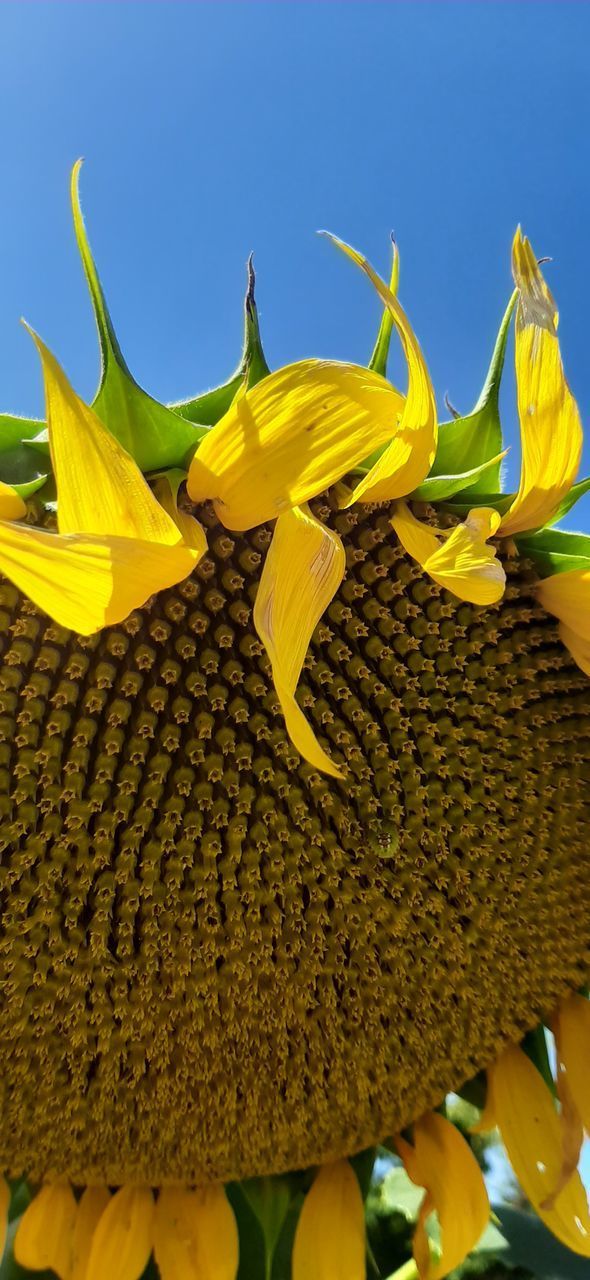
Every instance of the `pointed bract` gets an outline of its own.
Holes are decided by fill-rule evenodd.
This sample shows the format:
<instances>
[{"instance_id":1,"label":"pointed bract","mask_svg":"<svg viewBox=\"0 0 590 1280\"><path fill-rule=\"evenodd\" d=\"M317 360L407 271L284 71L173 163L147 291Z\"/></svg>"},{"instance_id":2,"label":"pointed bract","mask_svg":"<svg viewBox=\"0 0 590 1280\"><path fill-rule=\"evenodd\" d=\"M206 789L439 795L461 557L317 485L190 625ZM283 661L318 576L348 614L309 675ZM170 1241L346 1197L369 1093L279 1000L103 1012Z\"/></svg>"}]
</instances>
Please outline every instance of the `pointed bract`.
<instances>
[{"instance_id":1,"label":"pointed bract","mask_svg":"<svg viewBox=\"0 0 590 1280\"><path fill-rule=\"evenodd\" d=\"M275 687L280 700L289 736L302 756L321 770L337 777L342 775L319 744L294 695L313 630L338 589L345 572L345 552L338 534L324 526L305 507L294 509L278 518L262 572L254 608L254 624L270 658Z\"/></svg>"},{"instance_id":2,"label":"pointed bract","mask_svg":"<svg viewBox=\"0 0 590 1280\"><path fill-rule=\"evenodd\" d=\"M320 1168L310 1189L305 1197L297 1225L292 1256L292 1280L337 1280L365 1280L365 1227L363 1202L357 1178L347 1160L340 1160Z\"/></svg>"},{"instance_id":3,"label":"pointed bract","mask_svg":"<svg viewBox=\"0 0 590 1280\"><path fill-rule=\"evenodd\" d=\"M440 1280L463 1262L469 1252L474 1248L488 1223L490 1208L482 1173L470 1147L461 1134L446 1118L433 1111L413 1125L413 1145L400 1136L394 1142L410 1179L417 1185L425 1188L425 1196L421 1205L413 1243L414 1256L421 1280ZM440 1225L442 1252L438 1260L431 1257L425 1223L431 1211L436 1211Z\"/></svg>"}]
</instances>

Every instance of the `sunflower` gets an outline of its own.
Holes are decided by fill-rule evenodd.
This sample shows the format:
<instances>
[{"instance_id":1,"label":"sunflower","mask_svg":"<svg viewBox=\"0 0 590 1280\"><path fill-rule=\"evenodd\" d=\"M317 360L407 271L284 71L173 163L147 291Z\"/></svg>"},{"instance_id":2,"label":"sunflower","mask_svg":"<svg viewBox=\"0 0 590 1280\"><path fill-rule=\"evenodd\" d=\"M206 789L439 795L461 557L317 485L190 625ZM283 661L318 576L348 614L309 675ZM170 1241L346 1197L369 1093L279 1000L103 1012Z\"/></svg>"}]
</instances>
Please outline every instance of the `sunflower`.
<instances>
[{"instance_id":1,"label":"sunflower","mask_svg":"<svg viewBox=\"0 0 590 1280\"><path fill-rule=\"evenodd\" d=\"M590 1258L590 1213L576 1166L584 1129L590 1129L590 1006L585 993L590 957L586 828L590 741L590 539L551 528L590 486L577 478L583 444L579 414L561 365L555 305L529 241L517 230L511 255L514 283L482 392L472 413L439 425L428 367L398 293L399 256L395 245L390 285L349 245L331 240L365 274L384 310L369 366L310 358L270 372L262 349L250 266L243 359L228 383L190 401L164 407L135 383L118 345L80 214L77 164L72 181L74 224L98 328L102 361L99 391L90 407L78 397L54 356L34 332L45 381L46 424L6 415L0 419L0 720L2 1059L0 1126L1 1220L17 1263L68 1280L233 1280L258 1276L249 1254L252 1221L263 1231L267 1280L279 1241L291 1241L291 1280L363 1280L366 1254L363 1196L377 1143L395 1150L423 1196L413 1244L419 1280L439 1280L462 1261L486 1227L490 1205L472 1149L445 1114L444 1095L458 1090L481 1107L480 1128L497 1126L523 1190L556 1237ZM499 390L512 322L522 461L518 491L502 492ZM385 376L394 330L407 362L407 388L402 395ZM556 1036L555 1079L547 1056L545 1027ZM432 1245L425 1223L437 1214L441 1244Z\"/></svg>"}]
</instances>

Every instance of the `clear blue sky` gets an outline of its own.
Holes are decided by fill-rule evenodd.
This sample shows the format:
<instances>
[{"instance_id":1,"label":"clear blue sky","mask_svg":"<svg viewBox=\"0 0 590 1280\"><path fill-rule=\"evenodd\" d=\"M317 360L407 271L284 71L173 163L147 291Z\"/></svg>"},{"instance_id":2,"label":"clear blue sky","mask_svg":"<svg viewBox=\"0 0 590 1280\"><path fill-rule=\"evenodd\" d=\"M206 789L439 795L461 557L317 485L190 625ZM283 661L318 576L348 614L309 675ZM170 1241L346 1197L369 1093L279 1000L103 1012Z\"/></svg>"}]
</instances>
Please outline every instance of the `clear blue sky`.
<instances>
[{"instance_id":1,"label":"clear blue sky","mask_svg":"<svg viewBox=\"0 0 590 1280\"><path fill-rule=\"evenodd\" d=\"M268 359L273 366L310 354L364 361L373 340L378 308L365 281L314 231L327 226L363 249L383 272L388 266L388 232L394 228L402 253L401 295L423 344L440 400L447 390L456 406L467 411L478 389L509 288L509 250L513 230L520 219L538 253L554 255L548 273L560 307L566 369L587 421L590 417L587 301L590 277L585 241L590 209L590 167L588 163L590 6L583 3L199 3L33 3L0 3L0 104L3 192L0 210L0 407L27 414L42 412L41 380L31 342L16 321L23 313L57 352L79 392L91 397L97 378L97 348L68 214L68 173L73 160L83 154L82 197L90 233L123 351L139 381L162 400L195 393L227 377L239 354L245 259L255 249L258 295ZM514 424L512 396L507 394L507 424Z\"/></svg>"}]
</instances>

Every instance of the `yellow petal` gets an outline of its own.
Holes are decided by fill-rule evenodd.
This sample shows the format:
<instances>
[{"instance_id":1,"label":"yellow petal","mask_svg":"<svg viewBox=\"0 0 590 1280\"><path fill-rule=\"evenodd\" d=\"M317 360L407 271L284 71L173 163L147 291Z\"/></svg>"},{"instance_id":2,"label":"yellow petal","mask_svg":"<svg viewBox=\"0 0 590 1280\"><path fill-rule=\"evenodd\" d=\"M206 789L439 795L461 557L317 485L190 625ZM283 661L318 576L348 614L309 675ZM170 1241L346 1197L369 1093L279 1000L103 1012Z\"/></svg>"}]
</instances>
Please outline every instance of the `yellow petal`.
<instances>
[{"instance_id":1,"label":"yellow petal","mask_svg":"<svg viewBox=\"0 0 590 1280\"><path fill-rule=\"evenodd\" d=\"M168 477L163 476L158 478L154 484L154 493L159 504L175 523L181 535L183 542L188 546L199 551L201 556L207 551L207 538L204 530L196 518L178 507L177 496Z\"/></svg>"},{"instance_id":2,"label":"yellow petal","mask_svg":"<svg viewBox=\"0 0 590 1280\"><path fill-rule=\"evenodd\" d=\"M31 332L41 357L44 377L48 430L51 458L58 491L58 526L61 533L82 533L133 538L166 545L178 543L180 534L176 524L159 505L137 465L95 414L74 392L59 364L37 335Z\"/></svg>"},{"instance_id":3,"label":"yellow petal","mask_svg":"<svg viewBox=\"0 0 590 1280\"><path fill-rule=\"evenodd\" d=\"M408 388L401 419L389 446L354 490L350 502L362 501L369 502L390 500L410 494L424 479L429 471L435 456L438 430L435 398L430 378L421 349L406 315L394 294L362 255L337 237L330 236L333 242L362 269L372 283L391 316L400 338L408 367Z\"/></svg>"},{"instance_id":4,"label":"yellow petal","mask_svg":"<svg viewBox=\"0 0 590 1280\"><path fill-rule=\"evenodd\" d=\"M310 1189L305 1198L297 1225L292 1254L292 1280L337 1280L365 1280L365 1235L364 1208L357 1177L347 1160L340 1160L320 1168Z\"/></svg>"},{"instance_id":5,"label":"yellow petal","mask_svg":"<svg viewBox=\"0 0 590 1280\"><path fill-rule=\"evenodd\" d=\"M295 700L294 694L313 631L341 583L345 570L345 554L339 535L321 524L307 508L295 508L278 518L262 573L254 608L254 624L270 658L275 686L280 700L289 736L302 756L323 771L339 778L340 773L320 746L309 724Z\"/></svg>"},{"instance_id":6,"label":"yellow petal","mask_svg":"<svg viewBox=\"0 0 590 1280\"><path fill-rule=\"evenodd\" d=\"M578 1109L570 1088L570 1083L563 1058L559 1017L559 1012L551 1023L556 1043L556 1086L560 1107L560 1121L562 1140L562 1162L557 1182L551 1193L542 1204L544 1209L553 1207L558 1196L577 1168L584 1136L584 1129Z\"/></svg>"},{"instance_id":7,"label":"yellow petal","mask_svg":"<svg viewBox=\"0 0 590 1280\"><path fill-rule=\"evenodd\" d=\"M453 592L459 598L481 606L496 602L502 597L505 586L505 573L496 556L495 548L488 545L486 539L495 532L500 518L495 510L484 508L472 509L464 522L447 531L437 531L417 520L405 503L399 502L396 506L391 523L405 549L439 585Z\"/></svg>"},{"instance_id":8,"label":"yellow petal","mask_svg":"<svg viewBox=\"0 0 590 1280\"><path fill-rule=\"evenodd\" d=\"M590 1134L590 1001L581 995L573 995L560 1005L553 1024L555 1032L558 1062L561 1063L568 1090L586 1131Z\"/></svg>"},{"instance_id":9,"label":"yellow petal","mask_svg":"<svg viewBox=\"0 0 590 1280\"><path fill-rule=\"evenodd\" d=\"M159 1194L154 1219L154 1254L161 1280L236 1280L239 1260L239 1247L237 1227L234 1214L223 1187L218 1185L198 1191L189 1191L179 1188L165 1188Z\"/></svg>"},{"instance_id":10,"label":"yellow petal","mask_svg":"<svg viewBox=\"0 0 590 1280\"><path fill-rule=\"evenodd\" d=\"M0 1262L2 1261L6 1240L8 1221L8 1213L10 1202L10 1188L5 1178L0 1178Z\"/></svg>"},{"instance_id":11,"label":"yellow petal","mask_svg":"<svg viewBox=\"0 0 590 1280\"><path fill-rule=\"evenodd\" d=\"M121 537L93 537L89 535L59 535L45 530L0 521L0 570L56 622L81 634L90 634L105 626L122 621L134 609L144 604L150 595L173 585L186 578L200 558L200 553L180 541L173 546Z\"/></svg>"},{"instance_id":12,"label":"yellow petal","mask_svg":"<svg viewBox=\"0 0 590 1280\"><path fill-rule=\"evenodd\" d=\"M34 1270L52 1269L61 1280L71 1280L72 1258L72 1239L77 1210L75 1198L69 1185L60 1184L42 1187L25 1211L17 1229L14 1244L14 1257L21 1266Z\"/></svg>"},{"instance_id":13,"label":"yellow petal","mask_svg":"<svg viewBox=\"0 0 590 1280\"><path fill-rule=\"evenodd\" d=\"M24 501L15 491L12 487L0 481L0 519L11 520L18 520L23 518L26 514L27 509Z\"/></svg>"},{"instance_id":14,"label":"yellow petal","mask_svg":"<svg viewBox=\"0 0 590 1280\"><path fill-rule=\"evenodd\" d=\"M273 518L329 488L374 449L392 438L403 411L404 400L381 375L350 364L308 360L277 370L235 400L221 420L202 441L192 461L187 484L189 495L196 503L212 498L219 518L229 529L244 530Z\"/></svg>"},{"instance_id":15,"label":"yellow petal","mask_svg":"<svg viewBox=\"0 0 590 1280\"><path fill-rule=\"evenodd\" d=\"M118 1190L110 1200L95 1228L85 1280L138 1280L146 1266L152 1249L154 1206L152 1192L147 1188L128 1186Z\"/></svg>"},{"instance_id":16,"label":"yellow petal","mask_svg":"<svg viewBox=\"0 0 590 1280\"><path fill-rule=\"evenodd\" d=\"M421 1280L440 1280L461 1263L477 1243L488 1222L490 1209L483 1176L471 1149L456 1127L438 1113L428 1113L413 1126L413 1146L399 1136L396 1140L396 1147L411 1180L426 1190L414 1237L414 1256ZM431 1259L425 1225L426 1219L433 1210L437 1212L441 1233L442 1254L437 1260Z\"/></svg>"},{"instance_id":17,"label":"yellow petal","mask_svg":"<svg viewBox=\"0 0 590 1280\"><path fill-rule=\"evenodd\" d=\"M85 1189L78 1204L72 1243L72 1265L71 1280L86 1280L87 1265L89 1260L94 1233L100 1219L110 1200L110 1193L106 1187L90 1186Z\"/></svg>"},{"instance_id":18,"label":"yellow petal","mask_svg":"<svg viewBox=\"0 0 590 1280\"><path fill-rule=\"evenodd\" d=\"M537 586L537 596L543 607L560 620L559 633L563 643L567 647L575 661L586 674L590 676L590 569L581 569L558 573L544 579Z\"/></svg>"},{"instance_id":19,"label":"yellow petal","mask_svg":"<svg viewBox=\"0 0 590 1280\"><path fill-rule=\"evenodd\" d=\"M515 499L501 523L502 534L510 536L543 526L555 513L574 482L579 468L583 438L579 412L564 375L557 335L557 314L554 301L546 285L529 241L523 238L519 227L514 240L512 262L514 279L519 292L515 338L515 358L518 410L521 436L522 458L520 484Z\"/></svg>"},{"instance_id":20,"label":"yellow petal","mask_svg":"<svg viewBox=\"0 0 590 1280\"><path fill-rule=\"evenodd\" d=\"M563 1158L561 1126L552 1095L540 1074L522 1049L511 1045L489 1070L498 1125L514 1172L526 1195L542 1220L555 1236L576 1253L590 1258L590 1218L585 1190L577 1173L573 1174L550 1208L543 1207L559 1182Z\"/></svg>"},{"instance_id":21,"label":"yellow petal","mask_svg":"<svg viewBox=\"0 0 590 1280\"><path fill-rule=\"evenodd\" d=\"M580 668L586 675L590 676L590 638L585 638L578 635L570 628L561 623L559 627L559 634L563 644L569 651L574 660Z\"/></svg>"}]
</instances>

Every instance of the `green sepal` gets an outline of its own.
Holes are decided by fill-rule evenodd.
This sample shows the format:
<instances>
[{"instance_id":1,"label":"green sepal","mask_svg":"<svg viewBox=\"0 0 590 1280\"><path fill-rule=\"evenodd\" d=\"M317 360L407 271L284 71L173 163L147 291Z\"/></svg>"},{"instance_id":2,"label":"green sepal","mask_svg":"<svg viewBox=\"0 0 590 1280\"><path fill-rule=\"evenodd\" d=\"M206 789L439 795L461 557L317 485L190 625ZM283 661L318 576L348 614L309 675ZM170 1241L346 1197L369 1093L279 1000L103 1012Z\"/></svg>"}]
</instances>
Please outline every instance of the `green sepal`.
<instances>
[{"instance_id":1,"label":"green sepal","mask_svg":"<svg viewBox=\"0 0 590 1280\"><path fill-rule=\"evenodd\" d=\"M476 482L480 476L491 471L505 455L505 452L460 474L441 476L429 475L415 491L410 495L413 500L433 502L442 501L458 493L462 493L466 490L473 492L472 481ZM476 505L480 506L481 502L478 495Z\"/></svg>"},{"instance_id":2,"label":"green sepal","mask_svg":"<svg viewBox=\"0 0 590 1280\"><path fill-rule=\"evenodd\" d=\"M455 1090L457 1096L470 1105L475 1107L481 1111L485 1108L487 1096L487 1079L485 1071L480 1071L477 1075L470 1080L466 1082L459 1088Z\"/></svg>"},{"instance_id":3,"label":"green sepal","mask_svg":"<svg viewBox=\"0 0 590 1280\"><path fill-rule=\"evenodd\" d=\"M274 1256L288 1213L296 1194L292 1181L288 1176L268 1176L243 1180L240 1184L240 1189L252 1209L261 1228L264 1239L265 1251L265 1275L269 1280L272 1275Z\"/></svg>"},{"instance_id":4,"label":"green sepal","mask_svg":"<svg viewBox=\"0 0 590 1280\"><path fill-rule=\"evenodd\" d=\"M389 310L385 307L381 320L376 342L367 368L385 377L387 376L387 365L393 326L393 318ZM389 288L392 293L397 296L399 284L399 255L395 241L392 234L391 239L393 259Z\"/></svg>"},{"instance_id":5,"label":"green sepal","mask_svg":"<svg viewBox=\"0 0 590 1280\"><path fill-rule=\"evenodd\" d=\"M540 1023L534 1030L527 1032L522 1042L522 1049L539 1072L552 1094L556 1097L556 1088L550 1065L544 1026Z\"/></svg>"},{"instance_id":6,"label":"green sepal","mask_svg":"<svg viewBox=\"0 0 590 1280\"><path fill-rule=\"evenodd\" d=\"M587 477L574 484L565 497L555 513L547 523L546 527L553 525L563 518L584 495L590 491L590 477Z\"/></svg>"},{"instance_id":7,"label":"green sepal","mask_svg":"<svg viewBox=\"0 0 590 1280\"><path fill-rule=\"evenodd\" d=\"M35 419L27 419L8 414L0 414L0 481L10 485L25 499L42 487L47 478L49 467L41 465L39 458L30 447L30 442L38 433L44 423Z\"/></svg>"},{"instance_id":8,"label":"green sepal","mask_svg":"<svg viewBox=\"0 0 590 1280\"><path fill-rule=\"evenodd\" d=\"M228 410L241 387L245 386L248 390L269 374L270 370L264 354L260 332L258 313L255 298L255 274L251 254L247 265L248 279L244 305L244 339L242 356L238 368L228 381L218 387L189 400L175 403L169 406L175 412L194 423L213 427Z\"/></svg>"},{"instance_id":9,"label":"green sepal","mask_svg":"<svg viewBox=\"0 0 590 1280\"><path fill-rule=\"evenodd\" d=\"M481 468L482 464L489 464L491 471L486 466L466 491L470 496L477 497L477 504L481 505L480 494L500 489L500 460L502 453L502 432L499 410L499 395L510 323L517 297L516 289L512 295L501 322L487 375L478 401L469 415L457 417L448 422L440 424L436 456L429 477L461 475L469 463L469 470Z\"/></svg>"},{"instance_id":10,"label":"green sepal","mask_svg":"<svg viewBox=\"0 0 590 1280\"><path fill-rule=\"evenodd\" d=\"M476 494L470 489L462 492L457 496L458 500L445 501L445 509L454 514L461 516L468 513L472 508L490 507L496 510L499 514L504 515L508 510L514 500L514 494L504 494L496 492Z\"/></svg>"},{"instance_id":11,"label":"green sepal","mask_svg":"<svg viewBox=\"0 0 590 1280\"><path fill-rule=\"evenodd\" d=\"M514 538L520 553L533 560L542 577L575 569L582 570L590 568L590 536L551 528L545 528L537 533L520 535Z\"/></svg>"},{"instance_id":12,"label":"green sepal","mask_svg":"<svg viewBox=\"0 0 590 1280\"><path fill-rule=\"evenodd\" d=\"M117 340L87 237L79 199L78 178L81 161L73 169L71 193L75 234L88 285L98 332L101 355L101 373L99 387L91 406L97 415L135 460L143 472L182 464L190 459L205 431L154 399L139 386L128 369Z\"/></svg>"},{"instance_id":13,"label":"green sepal","mask_svg":"<svg viewBox=\"0 0 590 1280\"><path fill-rule=\"evenodd\" d=\"M366 1149L354 1156L349 1158L349 1162L353 1169L357 1178L363 1199L364 1201L368 1194L370 1188L373 1170L377 1154L377 1146Z\"/></svg>"}]
</instances>

